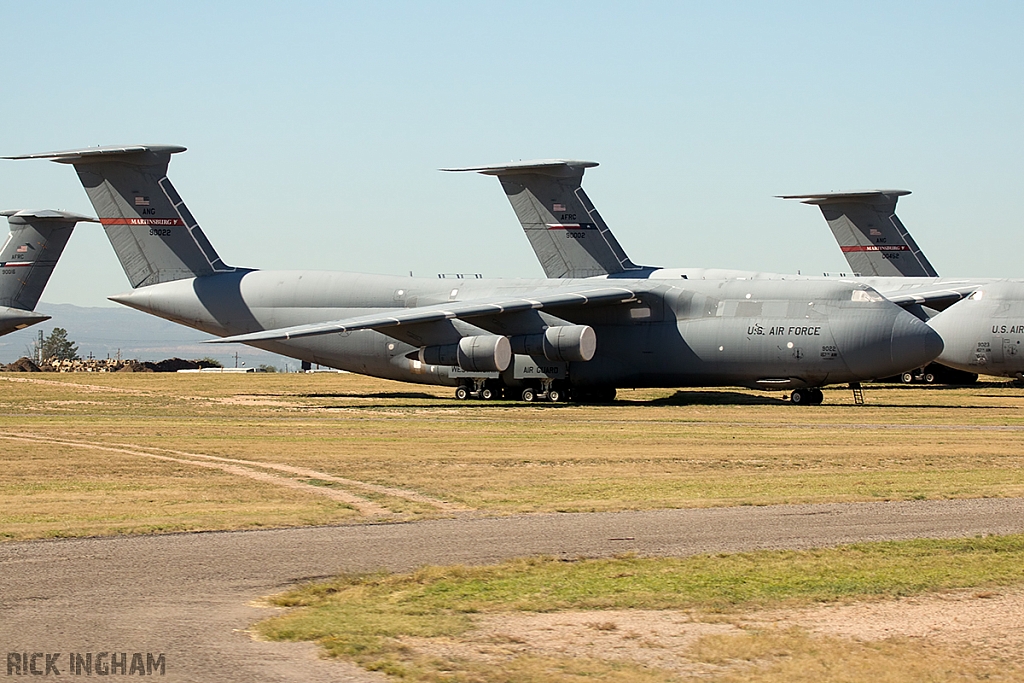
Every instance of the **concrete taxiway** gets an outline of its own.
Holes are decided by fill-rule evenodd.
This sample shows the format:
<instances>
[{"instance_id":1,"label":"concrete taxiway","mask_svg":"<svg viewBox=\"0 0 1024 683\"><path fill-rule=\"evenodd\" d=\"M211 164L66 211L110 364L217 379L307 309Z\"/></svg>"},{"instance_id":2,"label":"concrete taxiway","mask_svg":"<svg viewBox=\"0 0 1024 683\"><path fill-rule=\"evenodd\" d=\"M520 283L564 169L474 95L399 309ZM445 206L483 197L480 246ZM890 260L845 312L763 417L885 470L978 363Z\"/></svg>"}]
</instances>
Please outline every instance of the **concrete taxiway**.
<instances>
[{"instance_id":1,"label":"concrete taxiway","mask_svg":"<svg viewBox=\"0 0 1024 683\"><path fill-rule=\"evenodd\" d=\"M66 676L67 652L91 652L164 653L167 681L383 681L384 677L338 662L320 660L314 645L256 642L245 631L271 611L253 604L256 598L286 589L291 584L343 571L408 570L425 564L486 563L533 554L600 557L633 550L644 555L674 556L767 549L797 549L876 540L953 537L1024 532L1024 499L985 499L721 508L609 513L524 515L496 518L466 517L425 522L7 543L0 545L0 651L64 653L57 663Z\"/></svg>"}]
</instances>

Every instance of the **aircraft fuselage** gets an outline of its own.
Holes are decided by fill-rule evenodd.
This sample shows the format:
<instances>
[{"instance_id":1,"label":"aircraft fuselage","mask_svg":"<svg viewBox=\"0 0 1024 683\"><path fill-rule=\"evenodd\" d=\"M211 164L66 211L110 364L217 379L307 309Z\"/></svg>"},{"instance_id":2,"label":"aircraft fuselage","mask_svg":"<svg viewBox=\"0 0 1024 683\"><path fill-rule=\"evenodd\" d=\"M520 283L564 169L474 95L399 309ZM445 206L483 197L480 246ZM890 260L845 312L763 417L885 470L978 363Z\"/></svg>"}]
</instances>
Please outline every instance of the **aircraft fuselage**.
<instances>
[{"instance_id":1,"label":"aircraft fuselage","mask_svg":"<svg viewBox=\"0 0 1024 683\"><path fill-rule=\"evenodd\" d=\"M953 305L930 319L929 323L944 339L946 346L937 361L956 369L974 373L1021 378L1024 373L1024 283L1004 281L986 284L969 297Z\"/></svg>"},{"instance_id":2,"label":"aircraft fuselage","mask_svg":"<svg viewBox=\"0 0 1024 683\"><path fill-rule=\"evenodd\" d=\"M907 307L931 326L942 338L944 349L937 362L956 369L971 373L1020 378L1024 377L1024 281L989 278L914 277L892 276L847 276L833 280L861 283L870 286L886 297L896 297L922 291L934 292L948 290L950 294L936 310L918 306ZM648 276L653 281L670 280L697 281L707 278L736 278L754 283L779 280L793 281L820 280L821 276L810 276L746 271L694 268L654 269ZM956 291L964 294L965 298L959 299ZM972 290L977 293L966 296Z\"/></svg>"},{"instance_id":3,"label":"aircraft fuselage","mask_svg":"<svg viewBox=\"0 0 1024 683\"><path fill-rule=\"evenodd\" d=\"M590 361L568 363L568 380L576 387L731 386L790 388L860 381L902 372L932 360L941 351L941 341L925 324L862 285L846 282L706 280L618 280L637 294L636 300L626 304L585 306L569 309L449 321L452 340L471 335L529 335L560 324L591 325L597 336L597 352ZM144 286L112 300L221 337L456 301L519 296L579 285L587 280L503 279L430 279L319 271L239 271ZM439 385L457 385L460 377L447 366L431 365L415 359L420 348L445 341L444 330L434 326L389 329L389 334L368 330L252 344L273 352L319 364L383 378Z\"/></svg>"}]
</instances>

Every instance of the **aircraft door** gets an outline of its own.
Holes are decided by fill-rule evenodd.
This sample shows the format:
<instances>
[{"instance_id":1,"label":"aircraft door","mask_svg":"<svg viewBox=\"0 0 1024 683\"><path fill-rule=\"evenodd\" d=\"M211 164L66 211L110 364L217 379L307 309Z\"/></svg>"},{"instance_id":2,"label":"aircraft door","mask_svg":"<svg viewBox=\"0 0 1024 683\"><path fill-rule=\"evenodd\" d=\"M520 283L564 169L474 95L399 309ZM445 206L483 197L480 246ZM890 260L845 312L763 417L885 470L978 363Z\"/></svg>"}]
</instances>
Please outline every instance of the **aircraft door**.
<instances>
[{"instance_id":1,"label":"aircraft door","mask_svg":"<svg viewBox=\"0 0 1024 683\"><path fill-rule=\"evenodd\" d=\"M991 343L989 351L990 355L989 359L991 363L1001 365L1004 361L1004 347L1001 338L993 338L993 343Z\"/></svg>"},{"instance_id":2,"label":"aircraft door","mask_svg":"<svg viewBox=\"0 0 1024 683\"><path fill-rule=\"evenodd\" d=\"M1002 340L1002 350L1003 362L1008 363L1020 363L1019 353L1020 355L1020 341L1004 337Z\"/></svg>"}]
</instances>

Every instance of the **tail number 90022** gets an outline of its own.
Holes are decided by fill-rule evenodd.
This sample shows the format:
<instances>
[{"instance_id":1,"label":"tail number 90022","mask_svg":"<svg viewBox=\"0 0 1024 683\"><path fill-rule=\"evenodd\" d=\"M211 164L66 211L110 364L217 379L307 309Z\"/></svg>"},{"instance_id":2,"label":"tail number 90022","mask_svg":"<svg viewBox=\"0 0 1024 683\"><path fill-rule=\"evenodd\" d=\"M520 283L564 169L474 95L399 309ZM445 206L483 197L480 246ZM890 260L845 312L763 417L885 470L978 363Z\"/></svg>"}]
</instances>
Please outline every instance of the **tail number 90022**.
<instances>
[{"instance_id":1,"label":"tail number 90022","mask_svg":"<svg viewBox=\"0 0 1024 683\"><path fill-rule=\"evenodd\" d=\"M152 226L149 230L149 234L153 236L157 236L166 237L171 235L171 228L152 228Z\"/></svg>"}]
</instances>

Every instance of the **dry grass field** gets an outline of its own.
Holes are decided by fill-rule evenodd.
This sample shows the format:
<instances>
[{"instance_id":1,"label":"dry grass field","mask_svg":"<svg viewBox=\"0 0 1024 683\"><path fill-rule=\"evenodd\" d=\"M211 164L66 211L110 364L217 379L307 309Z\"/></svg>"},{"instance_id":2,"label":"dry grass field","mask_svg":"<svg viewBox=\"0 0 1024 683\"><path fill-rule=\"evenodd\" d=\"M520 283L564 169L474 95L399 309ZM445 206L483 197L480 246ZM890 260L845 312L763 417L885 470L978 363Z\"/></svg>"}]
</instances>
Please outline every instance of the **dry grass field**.
<instances>
[{"instance_id":1,"label":"dry grass field","mask_svg":"<svg viewBox=\"0 0 1024 683\"><path fill-rule=\"evenodd\" d=\"M1024 391L996 381L965 389L870 386L866 406L855 406L848 389L828 389L823 407L791 406L778 394L739 390L624 390L613 405L585 406L453 400L451 389L402 384L346 374L4 374L0 374L4 476L0 482L0 538L10 539L212 529L232 529L474 514L503 514L534 511L579 511L813 502L1024 495Z\"/></svg>"}]
</instances>

